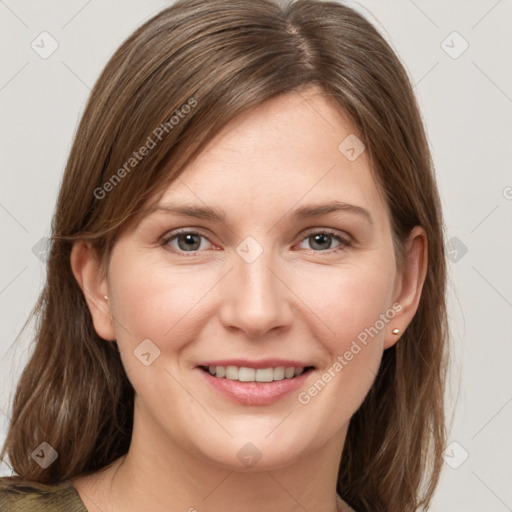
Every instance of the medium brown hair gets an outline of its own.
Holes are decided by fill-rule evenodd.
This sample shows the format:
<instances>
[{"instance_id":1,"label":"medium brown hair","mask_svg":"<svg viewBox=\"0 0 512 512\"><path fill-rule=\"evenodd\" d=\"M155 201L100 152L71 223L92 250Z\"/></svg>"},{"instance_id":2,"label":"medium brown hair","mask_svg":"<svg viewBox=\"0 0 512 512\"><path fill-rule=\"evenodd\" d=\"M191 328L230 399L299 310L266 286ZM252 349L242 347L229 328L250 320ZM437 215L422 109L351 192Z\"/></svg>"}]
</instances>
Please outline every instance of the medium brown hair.
<instances>
[{"instance_id":1,"label":"medium brown hair","mask_svg":"<svg viewBox=\"0 0 512 512\"><path fill-rule=\"evenodd\" d=\"M13 400L12 419L3 451L15 472L25 479L49 484L102 468L127 452L131 440L134 391L124 370L116 343L104 341L96 334L86 302L70 268L70 251L75 240L90 240L106 262L116 237L147 201L166 188L213 137L235 117L279 95L316 85L350 116L366 146L375 178L389 208L398 267L403 264L404 244L413 227L422 225L428 238L428 268L417 313L398 343L384 352L380 370L364 402L351 419L339 469L338 493L358 511L410 511L427 508L439 478L445 441L444 388L448 337L445 298L446 275L441 205L421 116L407 75L397 56L371 23L355 11L334 1L292 0L181 0L159 13L134 32L113 55L93 89L75 137L65 171L52 224L52 241L47 264L47 280L34 313L38 320L34 350L22 374ZM44 440L60 454L53 464L44 470L28 456ZM148 136L156 145L142 158L130 162L134 152L149 144Z\"/></svg>"}]
</instances>

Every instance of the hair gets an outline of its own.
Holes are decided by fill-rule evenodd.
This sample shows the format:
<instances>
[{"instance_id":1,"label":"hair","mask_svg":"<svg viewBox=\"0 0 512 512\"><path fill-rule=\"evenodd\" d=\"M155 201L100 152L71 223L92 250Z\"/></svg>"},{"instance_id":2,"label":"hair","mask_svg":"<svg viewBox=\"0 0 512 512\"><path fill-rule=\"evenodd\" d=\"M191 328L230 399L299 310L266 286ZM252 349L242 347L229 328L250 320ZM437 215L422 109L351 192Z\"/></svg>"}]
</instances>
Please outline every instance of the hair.
<instances>
[{"instance_id":1,"label":"hair","mask_svg":"<svg viewBox=\"0 0 512 512\"><path fill-rule=\"evenodd\" d=\"M349 116L365 144L373 175L389 209L397 266L403 265L404 247L413 226L423 226L428 239L428 268L417 312L398 343L384 351L380 370L364 402L352 417L340 462L337 490L358 511L409 511L428 508L439 478L446 435L444 403L448 335L445 296L446 279L442 211L430 152L419 109L407 73L391 47L367 19L352 9L334 1L292 0L180 0L145 22L114 53L93 88L73 141L54 214L45 285L32 315L37 321L33 351L20 379L13 399L12 416L1 458L7 454L13 470L24 479L45 483L54 483L103 468L128 451L132 432L134 391L122 365L117 344L101 339L95 331L87 304L70 268L70 253L74 242L87 239L106 262L118 235L140 212L147 201L163 192L221 129L236 117L279 95L316 86ZM44 470L29 455L44 440L58 452L58 458Z\"/></svg>"}]
</instances>

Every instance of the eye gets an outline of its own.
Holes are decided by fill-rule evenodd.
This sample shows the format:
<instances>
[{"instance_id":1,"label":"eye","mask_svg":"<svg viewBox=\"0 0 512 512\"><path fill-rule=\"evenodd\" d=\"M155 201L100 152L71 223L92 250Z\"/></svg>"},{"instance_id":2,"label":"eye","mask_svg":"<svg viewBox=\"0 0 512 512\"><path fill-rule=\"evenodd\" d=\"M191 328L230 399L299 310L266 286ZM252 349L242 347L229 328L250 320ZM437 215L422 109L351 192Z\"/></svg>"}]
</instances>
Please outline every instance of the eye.
<instances>
[{"instance_id":1,"label":"eye","mask_svg":"<svg viewBox=\"0 0 512 512\"><path fill-rule=\"evenodd\" d=\"M178 252L195 252L205 248L205 247L209 242L205 236L198 232L187 230L177 231L164 238L161 243L165 246L170 246L173 251ZM206 244L202 242L207 240Z\"/></svg>"},{"instance_id":2,"label":"eye","mask_svg":"<svg viewBox=\"0 0 512 512\"><path fill-rule=\"evenodd\" d=\"M349 239L342 236L337 232L329 230L322 230L320 231L312 232L301 241L310 243L310 247L313 251L320 252L325 251L333 248L333 242L337 242L333 252L347 248L351 246L351 242Z\"/></svg>"}]
</instances>

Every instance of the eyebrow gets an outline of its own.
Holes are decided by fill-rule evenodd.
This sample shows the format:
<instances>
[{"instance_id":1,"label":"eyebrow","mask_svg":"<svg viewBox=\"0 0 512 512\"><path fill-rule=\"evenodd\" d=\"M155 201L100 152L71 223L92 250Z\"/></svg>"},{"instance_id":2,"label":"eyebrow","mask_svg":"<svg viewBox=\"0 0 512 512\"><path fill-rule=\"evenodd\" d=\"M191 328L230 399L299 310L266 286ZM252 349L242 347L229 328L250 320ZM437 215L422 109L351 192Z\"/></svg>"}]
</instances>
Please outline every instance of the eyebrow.
<instances>
[{"instance_id":1,"label":"eyebrow","mask_svg":"<svg viewBox=\"0 0 512 512\"><path fill-rule=\"evenodd\" d=\"M364 218L369 224L373 225L373 220L369 211L363 207L354 205L339 201L335 201L324 204L314 205L306 205L294 211L292 217L298 220L301 220L313 217L340 211L342 212L346 212L358 215Z\"/></svg>"},{"instance_id":2,"label":"eyebrow","mask_svg":"<svg viewBox=\"0 0 512 512\"><path fill-rule=\"evenodd\" d=\"M369 224L373 226L373 219L369 211L362 207L339 201L333 201L328 203L305 205L291 212L292 219L297 220L302 220L335 212L345 212L358 215L365 219ZM153 208L149 213L160 211L172 214L192 217L225 223L226 214L222 209L205 206L200 206L184 205L169 203L160 204Z\"/></svg>"}]
</instances>

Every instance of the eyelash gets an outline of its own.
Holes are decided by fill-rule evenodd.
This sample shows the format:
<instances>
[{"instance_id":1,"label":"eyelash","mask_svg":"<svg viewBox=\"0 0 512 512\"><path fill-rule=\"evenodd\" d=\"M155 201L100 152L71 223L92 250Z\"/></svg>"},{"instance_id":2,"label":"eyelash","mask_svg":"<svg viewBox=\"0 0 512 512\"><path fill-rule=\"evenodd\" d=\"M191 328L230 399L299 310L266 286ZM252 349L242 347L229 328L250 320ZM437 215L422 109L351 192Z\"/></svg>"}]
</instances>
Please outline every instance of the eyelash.
<instances>
[{"instance_id":1,"label":"eyelash","mask_svg":"<svg viewBox=\"0 0 512 512\"><path fill-rule=\"evenodd\" d=\"M312 236L320 234L328 235L337 240L340 244L340 246L332 250L331 249L321 250L309 249L310 252L317 253L325 253L330 254L345 250L352 246L352 241L349 239L341 236L339 232L331 229L323 229L309 232L300 240L302 242ZM208 237L199 231L188 229L183 229L173 232L163 238L160 243L163 246L167 246L173 240L183 235L191 234L192 235L197 235L208 240ZM189 251L184 251L173 248L172 252L182 255L188 255L192 256L202 251L197 250Z\"/></svg>"}]
</instances>

